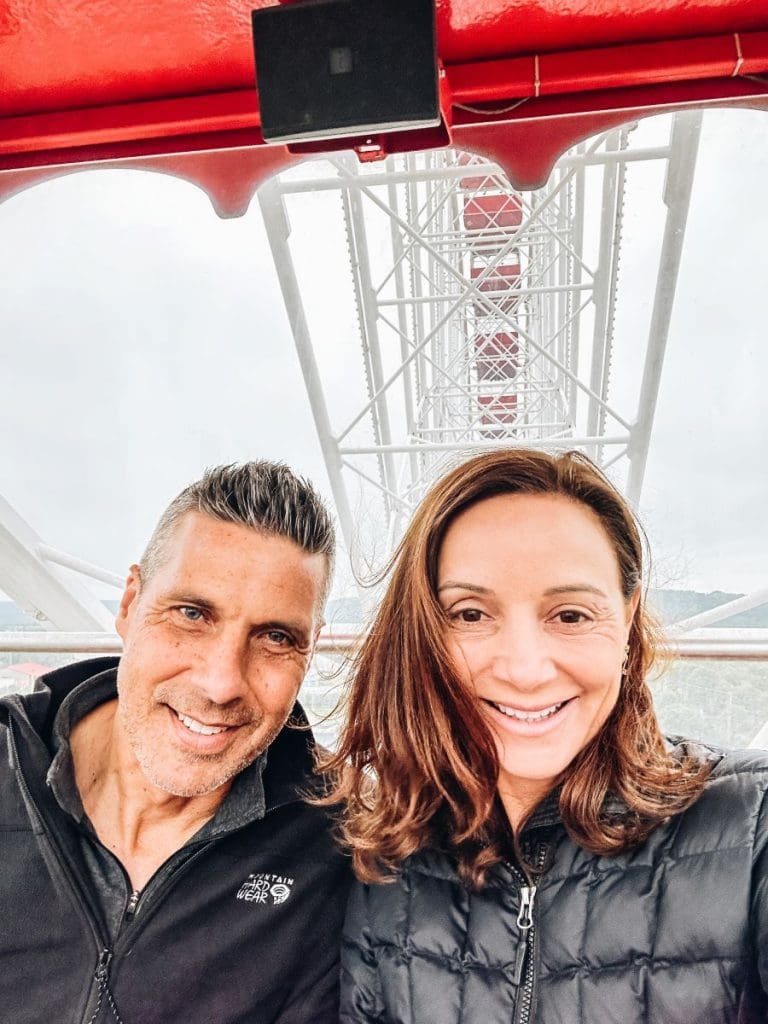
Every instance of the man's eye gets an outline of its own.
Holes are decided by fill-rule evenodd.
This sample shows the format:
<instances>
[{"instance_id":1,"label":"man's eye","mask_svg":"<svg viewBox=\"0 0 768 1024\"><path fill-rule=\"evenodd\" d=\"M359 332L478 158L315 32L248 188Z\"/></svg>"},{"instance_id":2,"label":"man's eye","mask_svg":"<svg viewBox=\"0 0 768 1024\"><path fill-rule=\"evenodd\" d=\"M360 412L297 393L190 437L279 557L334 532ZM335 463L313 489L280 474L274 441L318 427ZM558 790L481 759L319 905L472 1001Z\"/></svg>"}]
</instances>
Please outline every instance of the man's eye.
<instances>
[{"instance_id":1,"label":"man's eye","mask_svg":"<svg viewBox=\"0 0 768 1024\"><path fill-rule=\"evenodd\" d=\"M203 619L203 613L200 609L193 606L181 606L177 609L185 619L191 622L197 622Z\"/></svg>"},{"instance_id":2,"label":"man's eye","mask_svg":"<svg viewBox=\"0 0 768 1024\"><path fill-rule=\"evenodd\" d=\"M270 630L265 635L268 641L273 644L280 646L290 646L293 642L292 638L284 632L280 630Z\"/></svg>"}]
</instances>

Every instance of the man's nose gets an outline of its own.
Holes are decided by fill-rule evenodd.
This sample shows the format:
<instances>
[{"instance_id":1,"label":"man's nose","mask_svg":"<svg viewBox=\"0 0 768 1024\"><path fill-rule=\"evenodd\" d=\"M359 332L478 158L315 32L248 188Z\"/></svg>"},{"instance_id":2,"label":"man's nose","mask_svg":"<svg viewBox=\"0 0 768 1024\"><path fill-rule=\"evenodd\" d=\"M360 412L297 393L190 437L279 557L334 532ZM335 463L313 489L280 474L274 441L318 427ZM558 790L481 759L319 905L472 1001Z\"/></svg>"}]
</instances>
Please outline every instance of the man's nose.
<instances>
[{"instance_id":1,"label":"man's nose","mask_svg":"<svg viewBox=\"0 0 768 1024\"><path fill-rule=\"evenodd\" d=\"M505 623L494 638L494 649L492 657L492 670L497 679L508 683L521 690L532 690L556 679L556 668L548 638L541 628L538 622L517 621Z\"/></svg>"},{"instance_id":2,"label":"man's nose","mask_svg":"<svg viewBox=\"0 0 768 1024\"><path fill-rule=\"evenodd\" d=\"M224 705L243 699L248 689L247 654L247 643L234 636L220 635L211 639L199 666L195 681L200 692L213 703Z\"/></svg>"}]
</instances>

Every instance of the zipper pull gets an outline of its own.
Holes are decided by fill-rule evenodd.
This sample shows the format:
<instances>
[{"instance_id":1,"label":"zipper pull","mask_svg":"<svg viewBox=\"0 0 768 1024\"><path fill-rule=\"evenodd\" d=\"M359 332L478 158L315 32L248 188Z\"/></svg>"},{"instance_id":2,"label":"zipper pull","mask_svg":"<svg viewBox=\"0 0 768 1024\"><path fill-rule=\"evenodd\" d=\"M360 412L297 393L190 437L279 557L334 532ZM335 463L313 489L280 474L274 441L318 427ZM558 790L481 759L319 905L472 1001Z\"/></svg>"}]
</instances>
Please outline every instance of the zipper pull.
<instances>
[{"instance_id":1,"label":"zipper pull","mask_svg":"<svg viewBox=\"0 0 768 1024\"><path fill-rule=\"evenodd\" d=\"M534 902L537 890L537 885L531 885L529 886L522 886L520 890L521 903L517 921L518 928L525 932L532 928L533 924L533 912Z\"/></svg>"},{"instance_id":2,"label":"zipper pull","mask_svg":"<svg viewBox=\"0 0 768 1024\"><path fill-rule=\"evenodd\" d=\"M528 933L523 931L523 935L518 945L515 957L512 980L515 986L519 987L522 981L528 950Z\"/></svg>"},{"instance_id":3,"label":"zipper pull","mask_svg":"<svg viewBox=\"0 0 768 1024\"><path fill-rule=\"evenodd\" d=\"M106 980L108 974L109 964L112 958L112 951L108 949L103 949L99 955L95 975L95 977L100 983Z\"/></svg>"},{"instance_id":4,"label":"zipper pull","mask_svg":"<svg viewBox=\"0 0 768 1024\"><path fill-rule=\"evenodd\" d=\"M132 917L136 910L140 899L141 894L140 890L134 890L130 896L126 907L125 916Z\"/></svg>"}]
</instances>

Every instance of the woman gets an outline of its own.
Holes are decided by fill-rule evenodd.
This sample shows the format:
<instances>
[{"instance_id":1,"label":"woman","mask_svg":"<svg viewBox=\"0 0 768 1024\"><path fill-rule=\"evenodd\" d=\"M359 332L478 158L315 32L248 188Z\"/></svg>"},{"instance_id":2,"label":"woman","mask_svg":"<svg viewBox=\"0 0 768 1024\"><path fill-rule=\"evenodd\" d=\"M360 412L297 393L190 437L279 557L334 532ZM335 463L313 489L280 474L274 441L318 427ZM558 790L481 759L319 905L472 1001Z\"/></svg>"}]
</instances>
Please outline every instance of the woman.
<instances>
[{"instance_id":1,"label":"woman","mask_svg":"<svg viewBox=\"0 0 768 1024\"><path fill-rule=\"evenodd\" d=\"M666 743L660 733L645 680L655 654L652 628L643 605L641 536L625 500L583 455L514 450L484 454L451 471L425 498L395 555L389 589L354 666L347 721L334 762L347 808L343 828L360 882L351 902L345 939L341 1020L346 1024L609 1024L717 1024L768 1021L768 812L765 808L768 757L755 753L723 754L686 742Z\"/></svg>"}]
</instances>

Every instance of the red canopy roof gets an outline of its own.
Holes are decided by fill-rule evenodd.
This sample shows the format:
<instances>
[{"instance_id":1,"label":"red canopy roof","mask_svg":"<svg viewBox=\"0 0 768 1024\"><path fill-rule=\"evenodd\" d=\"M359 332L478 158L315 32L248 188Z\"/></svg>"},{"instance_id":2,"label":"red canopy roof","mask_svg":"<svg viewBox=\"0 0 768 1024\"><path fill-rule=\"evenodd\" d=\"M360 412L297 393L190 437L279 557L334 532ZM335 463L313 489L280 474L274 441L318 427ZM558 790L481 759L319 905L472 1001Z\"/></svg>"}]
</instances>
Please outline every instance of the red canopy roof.
<instances>
[{"instance_id":1,"label":"red canopy roof","mask_svg":"<svg viewBox=\"0 0 768 1024\"><path fill-rule=\"evenodd\" d=\"M213 5L207 0L91 0L6 0L0 9L0 198L45 177L94 161L154 167L189 178L208 190L221 214L242 213L259 182L304 153L328 146L265 147L260 133L250 29L250 11L269 0L231 0ZM438 50L442 67L442 128L377 136L381 153L450 143L481 152L503 164L520 187L540 185L558 154L578 139L642 113L684 104L726 101L762 106L768 103L768 4L761 0L557 0L437 0Z\"/></svg>"}]
</instances>

